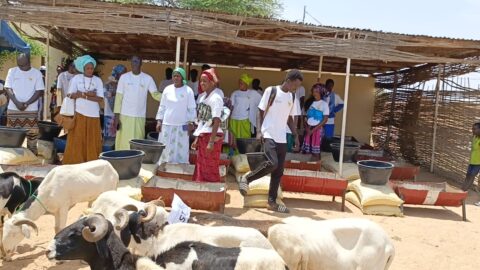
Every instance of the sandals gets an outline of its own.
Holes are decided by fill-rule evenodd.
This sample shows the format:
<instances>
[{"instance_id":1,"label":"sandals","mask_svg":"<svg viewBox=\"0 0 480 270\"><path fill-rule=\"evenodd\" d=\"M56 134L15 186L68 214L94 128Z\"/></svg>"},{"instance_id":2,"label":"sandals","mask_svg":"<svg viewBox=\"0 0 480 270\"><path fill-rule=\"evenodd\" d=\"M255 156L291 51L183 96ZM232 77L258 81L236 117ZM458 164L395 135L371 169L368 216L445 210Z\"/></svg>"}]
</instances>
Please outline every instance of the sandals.
<instances>
[{"instance_id":1,"label":"sandals","mask_svg":"<svg viewBox=\"0 0 480 270\"><path fill-rule=\"evenodd\" d=\"M273 211L281 213L288 213L290 212L288 208L284 205L276 203L270 202L268 204L268 208L266 209Z\"/></svg>"},{"instance_id":2,"label":"sandals","mask_svg":"<svg viewBox=\"0 0 480 270\"><path fill-rule=\"evenodd\" d=\"M239 190L241 194L243 197L247 196L247 194L249 190L249 185L247 180L245 176L246 175L242 176L239 182Z\"/></svg>"}]
</instances>

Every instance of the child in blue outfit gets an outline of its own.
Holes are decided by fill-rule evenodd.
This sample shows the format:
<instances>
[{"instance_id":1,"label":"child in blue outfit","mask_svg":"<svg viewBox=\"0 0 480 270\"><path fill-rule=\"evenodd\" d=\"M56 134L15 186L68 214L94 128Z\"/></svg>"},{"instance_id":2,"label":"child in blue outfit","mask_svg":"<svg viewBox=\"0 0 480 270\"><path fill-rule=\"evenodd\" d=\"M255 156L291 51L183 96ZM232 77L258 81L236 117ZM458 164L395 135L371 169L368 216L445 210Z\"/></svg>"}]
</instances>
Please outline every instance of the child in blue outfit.
<instances>
[{"instance_id":1,"label":"child in blue outfit","mask_svg":"<svg viewBox=\"0 0 480 270\"><path fill-rule=\"evenodd\" d=\"M462 186L462 190L467 191L471 188L474 182L476 177L480 171L480 122L478 122L473 125L472 130L473 136L472 140L470 160L467 172L466 178ZM480 201L474 204L477 206L480 206Z\"/></svg>"}]
</instances>

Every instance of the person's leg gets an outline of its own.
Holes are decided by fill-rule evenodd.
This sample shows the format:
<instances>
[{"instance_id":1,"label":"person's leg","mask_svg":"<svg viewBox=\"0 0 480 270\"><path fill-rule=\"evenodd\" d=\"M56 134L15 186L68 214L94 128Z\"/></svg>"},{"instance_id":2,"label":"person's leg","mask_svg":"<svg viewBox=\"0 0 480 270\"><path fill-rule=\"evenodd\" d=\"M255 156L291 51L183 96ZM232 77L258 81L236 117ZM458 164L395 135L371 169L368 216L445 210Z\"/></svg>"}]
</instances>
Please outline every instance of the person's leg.
<instances>
[{"instance_id":1,"label":"person's leg","mask_svg":"<svg viewBox=\"0 0 480 270\"><path fill-rule=\"evenodd\" d=\"M471 164L468 166L467 173L465 180L462 185L462 190L464 191L468 191L471 187L473 184L476 177L480 171L480 165L473 165Z\"/></svg>"},{"instance_id":2,"label":"person's leg","mask_svg":"<svg viewBox=\"0 0 480 270\"><path fill-rule=\"evenodd\" d=\"M269 174L277 168L278 164L278 159L277 155L276 144L274 140L270 139L265 139L263 146L264 146L264 151L266 155L268 160L264 162L253 171L246 175L240 178L239 187L240 192L243 196L247 195L249 187L248 185L249 183L262 177Z\"/></svg>"},{"instance_id":3,"label":"person's leg","mask_svg":"<svg viewBox=\"0 0 480 270\"><path fill-rule=\"evenodd\" d=\"M324 136L327 138L332 138L334 136L335 130L334 124L326 124L324 127Z\"/></svg>"},{"instance_id":4,"label":"person's leg","mask_svg":"<svg viewBox=\"0 0 480 270\"><path fill-rule=\"evenodd\" d=\"M287 144L281 144L277 143L276 145L277 153L278 165L275 170L271 174L271 178L269 190L268 199L269 209L275 211L284 213L288 213L290 211L283 205L277 204L276 202L278 194L278 191L280 184L284 171L284 163L287 151Z\"/></svg>"}]
</instances>

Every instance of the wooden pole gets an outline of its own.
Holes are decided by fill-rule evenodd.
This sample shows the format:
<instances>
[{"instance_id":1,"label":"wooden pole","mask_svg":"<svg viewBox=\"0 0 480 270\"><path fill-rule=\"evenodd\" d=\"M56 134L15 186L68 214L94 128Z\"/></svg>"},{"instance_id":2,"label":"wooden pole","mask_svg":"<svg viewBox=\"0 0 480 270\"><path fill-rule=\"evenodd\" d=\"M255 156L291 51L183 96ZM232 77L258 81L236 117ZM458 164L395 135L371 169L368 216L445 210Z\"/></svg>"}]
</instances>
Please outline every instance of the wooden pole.
<instances>
[{"instance_id":1,"label":"wooden pole","mask_svg":"<svg viewBox=\"0 0 480 270\"><path fill-rule=\"evenodd\" d=\"M181 42L181 37L177 37L176 55L175 69L176 68L178 68L180 64L180 58Z\"/></svg>"},{"instance_id":2,"label":"wooden pole","mask_svg":"<svg viewBox=\"0 0 480 270\"><path fill-rule=\"evenodd\" d=\"M320 56L319 59L319 64L318 73L317 82L320 83L322 73L323 63L323 56Z\"/></svg>"},{"instance_id":3,"label":"wooden pole","mask_svg":"<svg viewBox=\"0 0 480 270\"><path fill-rule=\"evenodd\" d=\"M433 132L432 147L432 151L430 168L430 172L433 173L434 167L435 158L436 144L437 124L438 116L439 100L439 96L440 84L442 73L440 69L440 67L438 67L438 74L436 86L435 91L435 106L434 121Z\"/></svg>"},{"instance_id":4,"label":"wooden pole","mask_svg":"<svg viewBox=\"0 0 480 270\"><path fill-rule=\"evenodd\" d=\"M50 64L49 66L50 60L50 28L48 28L47 33L47 42L46 46L47 46L46 58L46 62L45 81L45 88L43 100L43 119L47 121L48 113L48 102L49 86L49 82Z\"/></svg>"},{"instance_id":5,"label":"wooden pole","mask_svg":"<svg viewBox=\"0 0 480 270\"><path fill-rule=\"evenodd\" d=\"M187 67L188 63L187 58L188 54L188 50L189 40L186 39L184 42L184 51L183 62L183 66L184 70L188 71L187 70Z\"/></svg>"},{"instance_id":6,"label":"wooden pole","mask_svg":"<svg viewBox=\"0 0 480 270\"><path fill-rule=\"evenodd\" d=\"M388 149L389 147L390 138L391 128L394 121L394 112L396 100L397 90L398 82L398 78L397 73L395 70L394 77L394 86L392 96L390 111L390 117L388 125L386 137L385 141L385 145Z\"/></svg>"},{"instance_id":7,"label":"wooden pole","mask_svg":"<svg viewBox=\"0 0 480 270\"><path fill-rule=\"evenodd\" d=\"M339 173L342 177L343 175L343 158L345 142L347 114L348 105L349 91L349 83L350 75L351 59L349 58L347 59L346 74L345 85L344 104L342 121L341 140L340 150L339 163Z\"/></svg>"}]
</instances>

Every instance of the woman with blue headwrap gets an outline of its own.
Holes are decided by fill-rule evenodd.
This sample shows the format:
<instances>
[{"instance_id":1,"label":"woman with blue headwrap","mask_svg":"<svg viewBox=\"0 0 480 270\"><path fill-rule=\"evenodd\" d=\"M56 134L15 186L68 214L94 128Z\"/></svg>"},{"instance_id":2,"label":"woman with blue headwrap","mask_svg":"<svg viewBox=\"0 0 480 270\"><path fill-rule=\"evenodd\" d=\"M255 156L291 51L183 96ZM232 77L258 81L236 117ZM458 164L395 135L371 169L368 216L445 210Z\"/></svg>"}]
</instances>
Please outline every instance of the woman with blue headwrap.
<instances>
[{"instance_id":1,"label":"woman with blue headwrap","mask_svg":"<svg viewBox=\"0 0 480 270\"><path fill-rule=\"evenodd\" d=\"M303 153L307 153L312 154L315 160L320 160L321 144L322 139L324 132L324 127L327 122L329 113L330 113L328 104L323 100L323 96L325 95L326 91L325 86L322 84L316 83L311 90L312 96L305 102L307 113L306 133L304 139L304 143L302 149Z\"/></svg>"},{"instance_id":2,"label":"woman with blue headwrap","mask_svg":"<svg viewBox=\"0 0 480 270\"><path fill-rule=\"evenodd\" d=\"M90 55L85 55L77 58L74 62L75 68L81 73L72 78L69 85L67 96L75 100L75 124L73 128L68 131L67 142L63 162L63 164L76 164L98 159L99 154L101 153L102 145L100 118L100 106L104 101L104 93L103 84L100 78L93 75L97 63Z\"/></svg>"},{"instance_id":3,"label":"woman with blue headwrap","mask_svg":"<svg viewBox=\"0 0 480 270\"><path fill-rule=\"evenodd\" d=\"M164 89L156 118L157 120L157 131L160 132L159 137L159 141L166 145L159 162L162 168L166 163L181 164L186 164L189 160L189 132L193 131L193 122L196 117L196 106L194 92L187 84L186 77L186 73L182 68L178 67L173 72L173 83Z\"/></svg>"},{"instance_id":4,"label":"woman with blue headwrap","mask_svg":"<svg viewBox=\"0 0 480 270\"><path fill-rule=\"evenodd\" d=\"M104 95L105 100L104 115L104 124L103 131L104 139L115 138L116 134L117 128L115 124L115 116L113 112L117 87L118 80L122 74L126 73L127 69L124 65L119 64L113 67L112 73L104 87L105 93L105 97Z\"/></svg>"},{"instance_id":5,"label":"woman with blue headwrap","mask_svg":"<svg viewBox=\"0 0 480 270\"><path fill-rule=\"evenodd\" d=\"M229 126L235 138L250 138L254 132L257 123L256 119L257 119L258 106L262 97L260 95L257 91L249 89L249 87L253 80L248 74L241 74L239 81L239 90L234 91L231 96L233 108L231 115Z\"/></svg>"}]
</instances>

